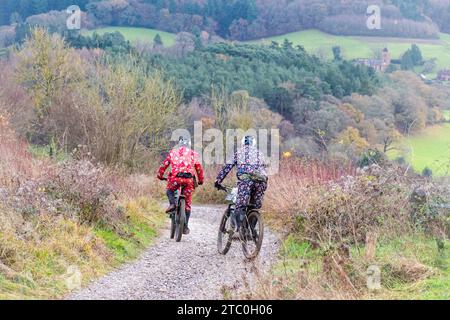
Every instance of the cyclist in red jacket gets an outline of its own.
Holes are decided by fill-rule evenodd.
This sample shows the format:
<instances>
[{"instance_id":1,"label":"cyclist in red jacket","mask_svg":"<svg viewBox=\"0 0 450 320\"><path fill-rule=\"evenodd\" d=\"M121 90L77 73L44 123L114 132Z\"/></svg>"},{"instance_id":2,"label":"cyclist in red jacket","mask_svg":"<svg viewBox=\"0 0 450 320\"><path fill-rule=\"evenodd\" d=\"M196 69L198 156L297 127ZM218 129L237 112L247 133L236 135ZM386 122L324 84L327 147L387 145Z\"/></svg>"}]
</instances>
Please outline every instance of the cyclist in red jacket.
<instances>
[{"instance_id":1,"label":"cyclist in red jacket","mask_svg":"<svg viewBox=\"0 0 450 320\"><path fill-rule=\"evenodd\" d=\"M171 171L168 176L167 191L166 193L169 200L170 205L166 211L168 213L173 211L176 206L175 191L184 186L184 192L186 204L186 220L184 234L189 234L190 231L188 225L191 213L192 196L195 189L196 174L198 178L198 185L202 185L204 181L203 169L199 161L197 153L192 150L190 140L182 137L180 137L178 146L170 152L159 168L157 178L163 181L165 172L171 165Z\"/></svg>"}]
</instances>

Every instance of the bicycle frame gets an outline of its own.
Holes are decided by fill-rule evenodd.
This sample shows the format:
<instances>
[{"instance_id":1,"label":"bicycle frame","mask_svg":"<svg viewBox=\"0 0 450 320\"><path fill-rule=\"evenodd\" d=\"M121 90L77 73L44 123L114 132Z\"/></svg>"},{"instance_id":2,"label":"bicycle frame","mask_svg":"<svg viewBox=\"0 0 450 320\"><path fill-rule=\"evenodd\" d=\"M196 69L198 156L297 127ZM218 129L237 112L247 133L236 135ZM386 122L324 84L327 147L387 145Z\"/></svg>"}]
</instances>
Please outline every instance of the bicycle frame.
<instances>
[{"instance_id":1,"label":"bicycle frame","mask_svg":"<svg viewBox=\"0 0 450 320\"><path fill-rule=\"evenodd\" d=\"M254 204L248 204L245 208L245 220L241 228L239 237L245 257L249 260L255 259L258 255L262 245L264 229L259 211L256 209ZM228 204L227 211L223 214L219 229L217 246L218 248L218 252L223 255L227 254L231 247L234 236L234 232L226 227L227 221L232 218L236 209L235 197L231 197L232 193L229 188L222 187L221 190L229 192L229 196L227 196L227 200L232 202ZM249 221L253 218L257 218L255 226L251 227ZM253 242L255 246L254 250L249 250L248 244ZM259 223L257 230L255 227L258 221Z\"/></svg>"},{"instance_id":2,"label":"bicycle frame","mask_svg":"<svg viewBox=\"0 0 450 320\"><path fill-rule=\"evenodd\" d=\"M177 209L179 206L180 199L184 199L187 197L183 194L184 192L184 188L186 187L182 186L180 188L175 191L176 203Z\"/></svg>"},{"instance_id":3,"label":"bicycle frame","mask_svg":"<svg viewBox=\"0 0 450 320\"><path fill-rule=\"evenodd\" d=\"M258 211L255 207L255 205L250 203L246 205L245 210L246 213L251 212L249 211L254 210ZM235 201L231 201L228 206L228 209L230 212L235 210L236 208L236 203ZM222 190L228 192L229 192L228 188L227 190Z\"/></svg>"},{"instance_id":4,"label":"bicycle frame","mask_svg":"<svg viewBox=\"0 0 450 320\"><path fill-rule=\"evenodd\" d=\"M176 207L173 213L174 215L175 213L176 221L178 224L179 222L179 215L180 201L181 199L185 199L187 197L183 194L184 192L184 186L181 186L180 188L175 191L176 203Z\"/></svg>"},{"instance_id":5,"label":"bicycle frame","mask_svg":"<svg viewBox=\"0 0 450 320\"><path fill-rule=\"evenodd\" d=\"M186 212L180 213L181 201L186 199L186 196L184 194L185 186L181 185L175 192L175 199L176 197L175 205L175 209L170 213L170 217L172 222L170 234L170 238L173 239L176 235L176 241L180 243L183 232L184 225L186 217ZM163 178L162 180L167 181L167 178Z\"/></svg>"}]
</instances>

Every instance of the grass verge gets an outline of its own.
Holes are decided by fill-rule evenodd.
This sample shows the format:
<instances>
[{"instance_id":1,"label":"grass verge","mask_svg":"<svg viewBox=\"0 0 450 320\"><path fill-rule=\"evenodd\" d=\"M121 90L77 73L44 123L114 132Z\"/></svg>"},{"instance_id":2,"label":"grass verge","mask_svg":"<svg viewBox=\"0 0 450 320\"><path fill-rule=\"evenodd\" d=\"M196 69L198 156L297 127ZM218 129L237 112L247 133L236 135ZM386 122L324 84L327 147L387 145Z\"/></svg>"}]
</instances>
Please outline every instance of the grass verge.
<instances>
[{"instance_id":1,"label":"grass verge","mask_svg":"<svg viewBox=\"0 0 450 320\"><path fill-rule=\"evenodd\" d=\"M37 215L18 222L25 224L20 233L13 231L16 229L5 227L6 222L0 230L0 299L49 299L62 297L68 293L67 281L70 276L71 266L75 266L81 273L82 284L86 284L91 280L105 274L119 264L134 258L155 239L164 221L164 214L157 204L144 197L126 201L124 205L128 220L117 230L112 230L96 226L81 225L76 221L62 216L46 215Z\"/></svg>"},{"instance_id":2,"label":"grass verge","mask_svg":"<svg viewBox=\"0 0 450 320\"><path fill-rule=\"evenodd\" d=\"M345 268L350 278L354 279L358 278L357 272L365 271L371 265L377 265L381 270L381 290L371 291L364 286L365 276L360 277L362 285L358 286L356 291L350 292L343 283L333 282L325 276L326 269L324 262L325 251L313 248L310 244L291 234L284 240L280 254L280 261L273 267L271 278L262 281L253 298L286 299L346 299L350 298L367 299L381 299L448 300L450 296L450 240L445 242L443 248L438 249L435 239L419 234L402 237L394 240L382 241L377 244L375 259L367 262L365 255L365 248L353 246L350 249L350 259ZM334 280L338 277L334 276Z\"/></svg>"},{"instance_id":3,"label":"grass verge","mask_svg":"<svg viewBox=\"0 0 450 320\"><path fill-rule=\"evenodd\" d=\"M94 232L96 236L103 240L109 250L110 249L114 256L115 263L122 263L130 260L136 258L143 249L149 246L158 235L158 231L164 223L166 215L157 203L149 200L143 196L134 200L128 201L125 206L128 222L119 233L111 229L99 227L95 228ZM146 212L152 212L151 216Z\"/></svg>"}]
</instances>

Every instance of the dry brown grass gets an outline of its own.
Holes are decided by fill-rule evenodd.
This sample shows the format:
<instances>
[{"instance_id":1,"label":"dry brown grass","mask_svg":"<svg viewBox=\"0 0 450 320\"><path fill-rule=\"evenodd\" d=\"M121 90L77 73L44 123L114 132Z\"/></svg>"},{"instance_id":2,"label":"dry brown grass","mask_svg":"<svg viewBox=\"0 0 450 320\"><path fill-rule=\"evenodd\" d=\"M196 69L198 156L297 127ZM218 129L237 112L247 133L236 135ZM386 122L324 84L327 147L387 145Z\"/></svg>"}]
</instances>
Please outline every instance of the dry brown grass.
<instances>
[{"instance_id":1,"label":"dry brown grass","mask_svg":"<svg viewBox=\"0 0 450 320\"><path fill-rule=\"evenodd\" d=\"M225 198L226 194L222 191L218 191L214 186L214 183L217 176L222 167L220 166L208 166L204 168L205 181L204 179L204 185L198 187L195 192L193 197L193 201L197 203L208 204L221 204L225 203ZM233 170L229 175L226 180L223 184L229 186L234 186L236 182L235 174Z\"/></svg>"},{"instance_id":2,"label":"dry brown grass","mask_svg":"<svg viewBox=\"0 0 450 320\"><path fill-rule=\"evenodd\" d=\"M157 197L160 185L153 176L129 175L119 169L96 165L98 160L114 162L112 158L143 151L132 146L139 137L133 133L146 134L149 123L153 123L152 128L168 127L159 114L169 121L173 120L168 109L178 107L177 97L159 77L145 77L145 88L140 91L130 89L127 96L125 90L139 81L137 73L125 71L128 66L97 65L97 61L86 61L74 51L64 47L57 36L51 37L41 32L40 36L44 41L29 41L21 53L13 55L9 61L0 63L0 154L0 298L55 297L66 291L63 275L69 265L74 264L81 268L85 281L102 273L111 266L115 249L101 236L106 234L111 240L119 237L120 242L149 243L143 240L156 233L158 216L156 204L144 205L145 201L130 201L141 196ZM61 164L48 157L34 158L29 151L29 145L15 134L36 143L48 143L50 136L55 137L56 146L71 152L75 147L91 153L89 157L72 154ZM105 77L98 79L89 75L97 66ZM111 97L107 99L99 92L104 84ZM45 82L49 90L41 90L35 84ZM35 69L37 59L41 59L40 70ZM104 234L97 235L97 228L103 228ZM123 151L123 143L128 143L128 151ZM113 108L114 112L101 112ZM164 135L161 130L154 135ZM105 150L109 155L99 154ZM24 80L20 85L16 80ZM125 118L130 120L124 125Z\"/></svg>"},{"instance_id":3,"label":"dry brown grass","mask_svg":"<svg viewBox=\"0 0 450 320\"><path fill-rule=\"evenodd\" d=\"M357 299L359 295L347 290L342 290L341 284L334 283L328 278L323 275L321 276L313 276L309 273L305 271L300 271L289 276L267 277L260 280L257 289L245 295L245 298L256 300L352 300Z\"/></svg>"},{"instance_id":4,"label":"dry brown grass","mask_svg":"<svg viewBox=\"0 0 450 320\"><path fill-rule=\"evenodd\" d=\"M305 207L305 203L309 201L310 190L321 186L328 182L337 180L344 176L355 174L356 168L349 163L325 163L317 161L306 160L290 160L282 161L280 167L280 172L276 175L269 178L268 189L265 196L264 205L263 209L272 225L279 230L286 229L286 226L292 225L295 216L301 209Z\"/></svg>"},{"instance_id":5,"label":"dry brown grass","mask_svg":"<svg viewBox=\"0 0 450 320\"><path fill-rule=\"evenodd\" d=\"M421 263L416 259L408 258L401 256L396 259L392 263L393 268L391 272L394 277L404 282L415 282L427 278L431 274L432 270L430 267L425 265Z\"/></svg>"},{"instance_id":6,"label":"dry brown grass","mask_svg":"<svg viewBox=\"0 0 450 320\"><path fill-rule=\"evenodd\" d=\"M14 124L14 128L21 137L25 137L30 124L35 118L33 111L29 106L32 104L31 98L27 93L25 89L21 87L14 81L15 77L14 70L14 61L0 61L0 70L3 70L0 74L0 83L2 84L0 87L0 112L9 117L10 121Z\"/></svg>"},{"instance_id":7,"label":"dry brown grass","mask_svg":"<svg viewBox=\"0 0 450 320\"><path fill-rule=\"evenodd\" d=\"M65 281L69 267L76 266L83 275L83 283L103 274L119 262L135 257L144 245L148 245L156 234L165 216L148 197L134 201L128 200L141 194L151 193L152 184L149 180L139 176L127 176L112 169L95 165L86 159L72 159L56 164L50 158L34 159L28 151L28 145L16 137L4 116L0 116L0 299L49 298L59 297L68 292ZM116 239L119 243L127 245L127 252L114 246Z\"/></svg>"},{"instance_id":8,"label":"dry brown grass","mask_svg":"<svg viewBox=\"0 0 450 320\"><path fill-rule=\"evenodd\" d=\"M156 179L156 175L151 173L149 174L131 174L129 175L125 173L116 175L115 178L114 184L118 189L122 191L122 195L128 198L150 197L158 200L163 199L165 195L165 188L163 183Z\"/></svg>"},{"instance_id":9,"label":"dry brown grass","mask_svg":"<svg viewBox=\"0 0 450 320\"><path fill-rule=\"evenodd\" d=\"M0 113L0 153L1 157L0 166L0 186L5 187L16 187L27 178L32 177L36 177L44 168L44 164L33 165L33 161L31 155L27 150L27 143L16 138L15 134L10 127L8 119L5 115Z\"/></svg>"},{"instance_id":10,"label":"dry brown grass","mask_svg":"<svg viewBox=\"0 0 450 320\"><path fill-rule=\"evenodd\" d=\"M248 291L246 298L257 299L359 299L383 297L393 297L391 289L410 284L422 283L435 273L434 263L440 254L436 247L435 236L447 243L448 225L432 204L439 203L449 198L450 193L438 184L409 173L397 167L382 168L375 166L361 170L345 165L303 161L283 165L279 175L271 178L265 202L265 214L271 224L288 235L280 254L281 259L269 274L261 276L256 289ZM381 293L371 292L366 288L367 268L373 265L380 266L383 273ZM416 206L411 203L411 193L419 186L426 192L429 205ZM437 285L435 295L443 295ZM414 296L421 296L415 291ZM415 286L420 288L423 284Z\"/></svg>"},{"instance_id":11,"label":"dry brown grass","mask_svg":"<svg viewBox=\"0 0 450 320\"><path fill-rule=\"evenodd\" d=\"M281 173L271 179L267 193L264 208L271 222L276 223L282 221L281 227L288 231L301 234L303 238L324 248L344 243L349 244L365 243L367 233L373 232L377 234L394 237L406 234L415 227L411 217L414 211L419 217L416 222L428 227L439 225L441 234L449 231L441 224L436 223L436 219L430 219L432 208L425 207L415 208L411 201L411 193L418 185L430 194L430 200L440 193L444 192L428 181L413 174L406 173L402 168L392 167L381 168L376 165L362 170L357 170L351 166L300 162L291 166L287 165Z\"/></svg>"}]
</instances>

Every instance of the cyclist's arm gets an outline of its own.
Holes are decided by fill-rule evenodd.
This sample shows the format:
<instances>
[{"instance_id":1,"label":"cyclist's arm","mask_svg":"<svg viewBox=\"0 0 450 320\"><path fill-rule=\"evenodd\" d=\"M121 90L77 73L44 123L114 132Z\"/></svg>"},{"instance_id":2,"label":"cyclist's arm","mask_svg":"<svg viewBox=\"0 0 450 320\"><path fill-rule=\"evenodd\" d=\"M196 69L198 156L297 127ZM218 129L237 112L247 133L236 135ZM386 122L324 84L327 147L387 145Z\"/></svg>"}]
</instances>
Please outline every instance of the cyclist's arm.
<instances>
[{"instance_id":1,"label":"cyclist's arm","mask_svg":"<svg viewBox=\"0 0 450 320\"><path fill-rule=\"evenodd\" d=\"M204 174L203 169L200 163L196 162L198 163L195 163L195 168L197 175L198 179L198 183L201 184L203 184L204 180Z\"/></svg>"},{"instance_id":2,"label":"cyclist's arm","mask_svg":"<svg viewBox=\"0 0 450 320\"><path fill-rule=\"evenodd\" d=\"M171 163L170 152L169 154L166 158L162 163L159 169L158 170L157 178L159 179L163 179L165 172L170 165Z\"/></svg>"},{"instance_id":3,"label":"cyclist's arm","mask_svg":"<svg viewBox=\"0 0 450 320\"><path fill-rule=\"evenodd\" d=\"M265 169L269 167L270 166L266 163L266 159L263 153L259 152L258 156L259 160L259 163L258 164L260 167Z\"/></svg>"},{"instance_id":4,"label":"cyclist's arm","mask_svg":"<svg viewBox=\"0 0 450 320\"><path fill-rule=\"evenodd\" d=\"M266 160L264 154L262 152L258 152L259 162L259 163L261 166L265 166L266 164Z\"/></svg>"},{"instance_id":5,"label":"cyclist's arm","mask_svg":"<svg viewBox=\"0 0 450 320\"><path fill-rule=\"evenodd\" d=\"M221 184L226 177L233 168L237 163L237 156L235 153L234 157L233 162L228 164L225 164L222 169L219 173L216 179L216 184Z\"/></svg>"}]
</instances>

